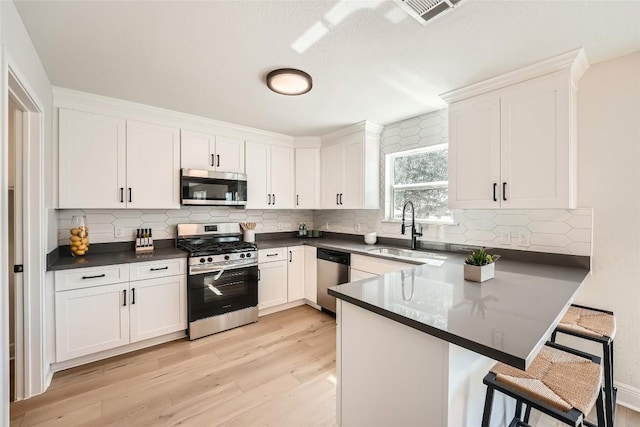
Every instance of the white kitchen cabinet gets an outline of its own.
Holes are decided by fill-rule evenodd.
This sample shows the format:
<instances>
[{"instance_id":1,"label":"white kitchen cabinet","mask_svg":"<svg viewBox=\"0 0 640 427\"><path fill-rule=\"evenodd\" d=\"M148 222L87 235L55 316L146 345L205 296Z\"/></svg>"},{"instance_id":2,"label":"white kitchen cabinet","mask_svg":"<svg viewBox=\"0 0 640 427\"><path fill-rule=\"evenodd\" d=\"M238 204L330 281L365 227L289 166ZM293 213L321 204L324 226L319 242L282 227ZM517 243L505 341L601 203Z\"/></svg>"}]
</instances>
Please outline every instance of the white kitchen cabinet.
<instances>
[{"instance_id":1,"label":"white kitchen cabinet","mask_svg":"<svg viewBox=\"0 0 640 427\"><path fill-rule=\"evenodd\" d=\"M294 182L295 178L294 167L294 148L247 141L246 146L246 163L248 187L247 192L247 209L293 209L295 205L294 200Z\"/></svg>"},{"instance_id":2,"label":"white kitchen cabinet","mask_svg":"<svg viewBox=\"0 0 640 427\"><path fill-rule=\"evenodd\" d=\"M129 312L130 320L130 342L135 342L187 329L186 296L186 276L182 274L165 277L134 281L130 282L130 291L131 295Z\"/></svg>"},{"instance_id":3,"label":"white kitchen cabinet","mask_svg":"<svg viewBox=\"0 0 640 427\"><path fill-rule=\"evenodd\" d=\"M179 178L180 174L180 133L179 129L141 122L127 121L127 155L126 184L127 190L126 199L127 208L154 209L180 208Z\"/></svg>"},{"instance_id":4,"label":"white kitchen cabinet","mask_svg":"<svg viewBox=\"0 0 640 427\"><path fill-rule=\"evenodd\" d=\"M126 121L119 118L63 109L59 109L59 208L122 208L121 193L126 185Z\"/></svg>"},{"instance_id":5,"label":"white kitchen cabinet","mask_svg":"<svg viewBox=\"0 0 640 427\"><path fill-rule=\"evenodd\" d=\"M404 263L376 257L367 256L356 254L352 254L351 259L351 266L350 266L352 274L351 281L354 281L353 276L354 270L359 271L355 274L368 273L375 276L398 271L409 269L416 266L415 264Z\"/></svg>"},{"instance_id":6,"label":"white kitchen cabinet","mask_svg":"<svg viewBox=\"0 0 640 427\"><path fill-rule=\"evenodd\" d=\"M458 209L487 208L509 208L520 209L543 208L576 208L576 83L588 66L583 51L575 51L552 59L543 64L534 66L442 95L449 105L449 207ZM553 70L545 71L547 66L554 66Z\"/></svg>"},{"instance_id":7,"label":"white kitchen cabinet","mask_svg":"<svg viewBox=\"0 0 640 427\"><path fill-rule=\"evenodd\" d=\"M181 168L215 171L224 172L245 173L245 149L244 140L240 139L217 135L186 130L182 130L181 137Z\"/></svg>"},{"instance_id":8,"label":"white kitchen cabinet","mask_svg":"<svg viewBox=\"0 0 640 427\"><path fill-rule=\"evenodd\" d=\"M55 304L56 362L61 362L183 330L187 328L186 299L186 260L182 258L159 261L55 271ZM154 277L141 280L128 280L143 277Z\"/></svg>"},{"instance_id":9,"label":"white kitchen cabinet","mask_svg":"<svg viewBox=\"0 0 640 427\"><path fill-rule=\"evenodd\" d=\"M129 343L129 327L128 282L70 290L55 293L56 345L56 361L63 361L124 345Z\"/></svg>"},{"instance_id":10,"label":"white kitchen cabinet","mask_svg":"<svg viewBox=\"0 0 640 427\"><path fill-rule=\"evenodd\" d=\"M287 298L288 302L300 300L305 298L305 246L294 246L287 248L288 252L287 289L288 287Z\"/></svg>"},{"instance_id":11,"label":"white kitchen cabinet","mask_svg":"<svg viewBox=\"0 0 640 427\"><path fill-rule=\"evenodd\" d=\"M351 268L350 271L350 282L353 282L370 278L379 276L376 274L359 270Z\"/></svg>"},{"instance_id":12,"label":"white kitchen cabinet","mask_svg":"<svg viewBox=\"0 0 640 427\"><path fill-rule=\"evenodd\" d=\"M179 129L147 123L123 120L119 118L63 109L59 110L59 208L126 208L149 209L176 209L180 207L179 179L180 159L180 133Z\"/></svg>"},{"instance_id":13,"label":"white kitchen cabinet","mask_svg":"<svg viewBox=\"0 0 640 427\"><path fill-rule=\"evenodd\" d=\"M288 261L278 261L268 262L259 264L259 270L258 297L259 295L258 305L259 309L263 309L287 303L288 299L287 268Z\"/></svg>"},{"instance_id":14,"label":"white kitchen cabinet","mask_svg":"<svg viewBox=\"0 0 640 427\"><path fill-rule=\"evenodd\" d=\"M323 144L321 151L322 208L329 209L379 209L379 135L381 128L376 125L366 123L362 123L357 125L323 137Z\"/></svg>"},{"instance_id":15,"label":"white kitchen cabinet","mask_svg":"<svg viewBox=\"0 0 640 427\"><path fill-rule=\"evenodd\" d=\"M304 261L305 259L304 274L305 278L304 285L304 295L305 299L313 303L317 303L317 247L304 245Z\"/></svg>"},{"instance_id":16,"label":"white kitchen cabinet","mask_svg":"<svg viewBox=\"0 0 640 427\"><path fill-rule=\"evenodd\" d=\"M295 182L296 200L295 207L298 209L316 209L320 207L320 148L300 148L295 150Z\"/></svg>"}]
</instances>

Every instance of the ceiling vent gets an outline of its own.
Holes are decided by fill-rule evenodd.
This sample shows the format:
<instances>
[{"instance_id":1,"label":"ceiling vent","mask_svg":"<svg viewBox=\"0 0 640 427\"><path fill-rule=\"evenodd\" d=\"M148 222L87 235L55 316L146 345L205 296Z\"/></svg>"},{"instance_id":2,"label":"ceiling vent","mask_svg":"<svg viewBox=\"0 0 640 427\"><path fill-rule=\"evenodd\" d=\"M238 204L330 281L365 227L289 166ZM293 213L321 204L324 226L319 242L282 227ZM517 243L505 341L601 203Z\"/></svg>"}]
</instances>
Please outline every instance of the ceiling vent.
<instances>
[{"instance_id":1,"label":"ceiling vent","mask_svg":"<svg viewBox=\"0 0 640 427\"><path fill-rule=\"evenodd\" d=\"M397 4L417 20L423 25L460 4L464 0L394 0L396 4Z\"/></svg>"}]
</instances>

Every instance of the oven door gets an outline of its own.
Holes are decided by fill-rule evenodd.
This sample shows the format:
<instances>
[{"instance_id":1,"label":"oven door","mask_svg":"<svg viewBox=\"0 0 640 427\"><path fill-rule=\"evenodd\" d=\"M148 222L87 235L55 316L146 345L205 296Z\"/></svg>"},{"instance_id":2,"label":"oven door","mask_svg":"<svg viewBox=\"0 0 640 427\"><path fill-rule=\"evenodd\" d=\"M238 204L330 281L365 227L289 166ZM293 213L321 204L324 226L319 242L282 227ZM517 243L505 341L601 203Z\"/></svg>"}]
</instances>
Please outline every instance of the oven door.
<instances>
[{"instance_id":1,"label":"oven door","mask_svg":"<svg viewBox=\"0 0 640 427\"><path fill-rule=\"evenodd\" d=\"M221 269L211 272L189 275L188 280L189 322L230 312L258 305L258 265L229 269Z\"/></svg>"}]
</instances>

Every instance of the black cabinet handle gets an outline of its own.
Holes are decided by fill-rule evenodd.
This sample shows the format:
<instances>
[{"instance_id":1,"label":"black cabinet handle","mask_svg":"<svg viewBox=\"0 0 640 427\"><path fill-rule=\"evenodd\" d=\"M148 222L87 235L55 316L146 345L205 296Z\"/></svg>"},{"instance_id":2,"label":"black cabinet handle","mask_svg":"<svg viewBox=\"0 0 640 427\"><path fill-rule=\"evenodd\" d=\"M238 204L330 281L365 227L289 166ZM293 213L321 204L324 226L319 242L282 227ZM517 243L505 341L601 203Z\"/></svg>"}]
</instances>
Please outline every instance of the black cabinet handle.
<instances>
[{"instance_id":1,"label":"black cabinet handle","mask_svg":"<svg viewBox=\"0 0 640 427\"><path fill-rule=\"evenodd\" d=\"M299 204L299 195L296 195L296 206L300 205Z\"/></svg>"},{"instance_id":2,"label":"black cabinet handle","mask_svg":"<svg viewBox=\"0 0 640 427\"><path fill-rule=\"evenodd\" d=\"M340 203L338 204L343 205L342 196L343 198L343 193L340 193L339 196Z\"/></svg>"},{"instance_id":3,"label":"black cabinet handle","mask_svg":"<svg viewBox=\"0 0 640 427\"><path fill-rule=\"evenodd\" d=\"M507 183L505 182L503 182L502 191L503 201L507 201L506 194L506 187Z\"/></svg>"},{"instance_id":4,"label":"black cabinet handle","mask_svg":"<svg viewBox=\"0 0 640 427\"><path fill-rule=\"evenodd\" d=\"M134 305L135 303L135 288L133 288L131 289L132 295L132 300L131 304Z\"/></svg>"},{"instance_id":5,"label":"black cabinet handle","mask_svg":"<svg viewBox=\"0 0 640 427\"><path fill-rule=\"evenodd\" d=\"M260 281L260 275L261 277L260 271L258 268L258 281Z\"/></svg>"},{"instance_id":6,"label":"black cabinet handle","mask_svg":"<svg viewBox=\"0 0 640 427\"><path fill-rule=\"evenodd\" d=\"M271 205L271 194L268 194L268 205Z\"/></svg>"},{"instance_id":7,"label":"black cabinet handle","mask_svg":"<svg viewBox=\"0 0 640 427\"><path fill-rule=\"evenodd\" d=\"M220 165L220 155L216 155L217 161L217 167L221 166Z\"/></svg>"},{"instance_id":8,"label":"black cabinet handle","mask_svg":"<svg viewBox=\"0 0 640 427\"><path fill-rule=\"evenodd\" d=\"M215 165L215 163L214 154L211 154L211 166L214 167Z\"/></svg>"},{"instance_id":9,"label":"black cabinet handle","mask_svg":"<svg viewBox=\"0 0 640 427\"><path fill-rule=\"evenodd\" d=\"M150 271L157 271L168 270L169 267L167 266L159 268L151 268Z\"/></svg>"},{"instance_id":10,"label":"black cabinet handle","mask_svg":"<svg viewBox=\"0 0 640 427\"><path fill-rule=\"evenodd\" d=\"M102 278L106 276L106 274L99 274L101 275L89 276L82 276L82 278L83 280L90 279L98 278Z\"/></svg>"},{"instance_id":11,"label":"black cabinet handle","mask_svg":"<svg viewBox=\"0 0 640 427\"><path fill-rule=\"evenodd\" d=\"M124 187L120 187L120 203L124 203Z\"/></svg>"},{"instance_id":12,"label":"black cabinet handle","mask_svg":"<svg viewBox=\"0 0 640 427\"><path fill-rule=\"evenodd\" d=\"M269 257L276 256L279 254L275 253L273 254L268 254L265 256Z\"/></svg>"},{"instance_id":13,"label":"black cabinet handle","mask_svg":"<svg viewBox=\"0 0 640 427\"><path fill-rule=\"evenodd\" d=\"M277 195L273 194L273 205L277 204L276 203L276 196Z\"/></svg>"},{"instance_id":14,"label":"black cabinet handle","mask_svg":"<svg viewBox=\"0 0 640 427\"><path fill-rule=\"evenodd\" d=\"M493 201L496 202L498 201L496 195L497 183L493 183Z\"/></svg>"},{"instance_id":15,"label":"black cabinet handle","mask_svg":"<svg viewBox=\"0 0 640 427\"><path fill-rule=\"evenodd\" d=\"M129 186L128 191L129 195L128 202L132 203L132 188L130 187Z\"/></svg>"},{"instance_id":16,"label":"black cabinet handle","mask_svg":"<svg viewBox=\"0 0 640 427\"><path fill-rule=\"evenodd\" d=\"M339 205L339 193L337 193L336 196L336 205Z\"/></svg>"},{"instance_id":17,"label":"black cabinet handle","mask_svg":"<svg viewBox=\"0 0 640 427\"><path fill-rule=\"evenodd\" d=\"M292 251L289 251L289 262L292 262Z\"/></svg>"},{"instance_id":18,"label":"black cabinet handle","mask_svg":"<svg viewBox=\"0 0 640 427\"><path fill-rule=\"evenodd\" d=\"M127 291L125 290L123 290L123 306L126 306L127 304L127 300L126 295Z\"/></svg>"}]
</instances>

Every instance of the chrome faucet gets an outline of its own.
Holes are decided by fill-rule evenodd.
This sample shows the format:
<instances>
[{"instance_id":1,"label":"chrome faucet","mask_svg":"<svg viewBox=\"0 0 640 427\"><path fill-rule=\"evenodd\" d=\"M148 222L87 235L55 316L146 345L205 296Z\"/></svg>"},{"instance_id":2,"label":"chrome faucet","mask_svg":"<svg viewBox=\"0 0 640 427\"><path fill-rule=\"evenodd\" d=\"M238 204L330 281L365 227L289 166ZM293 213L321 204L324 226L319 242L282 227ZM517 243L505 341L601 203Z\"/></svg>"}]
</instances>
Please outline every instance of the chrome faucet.
<instances>
[{"instance_id":1,"label":"chrome faucet","mask_svg":"<svg viewBox=\"0 0 640 427\"><path fill-rule=\"evenodd\" d=\"M414 250L416 249L417 241L417 237L422 236L422 225L418 231L415 226L415 209L413 203L410 201L406 201L403 207L402 218L401 234L404 235L406 230L405 221L405 214L407 206L411 205L412 214L411 233L411 249Z\"/></svg>"}]
</instances>

